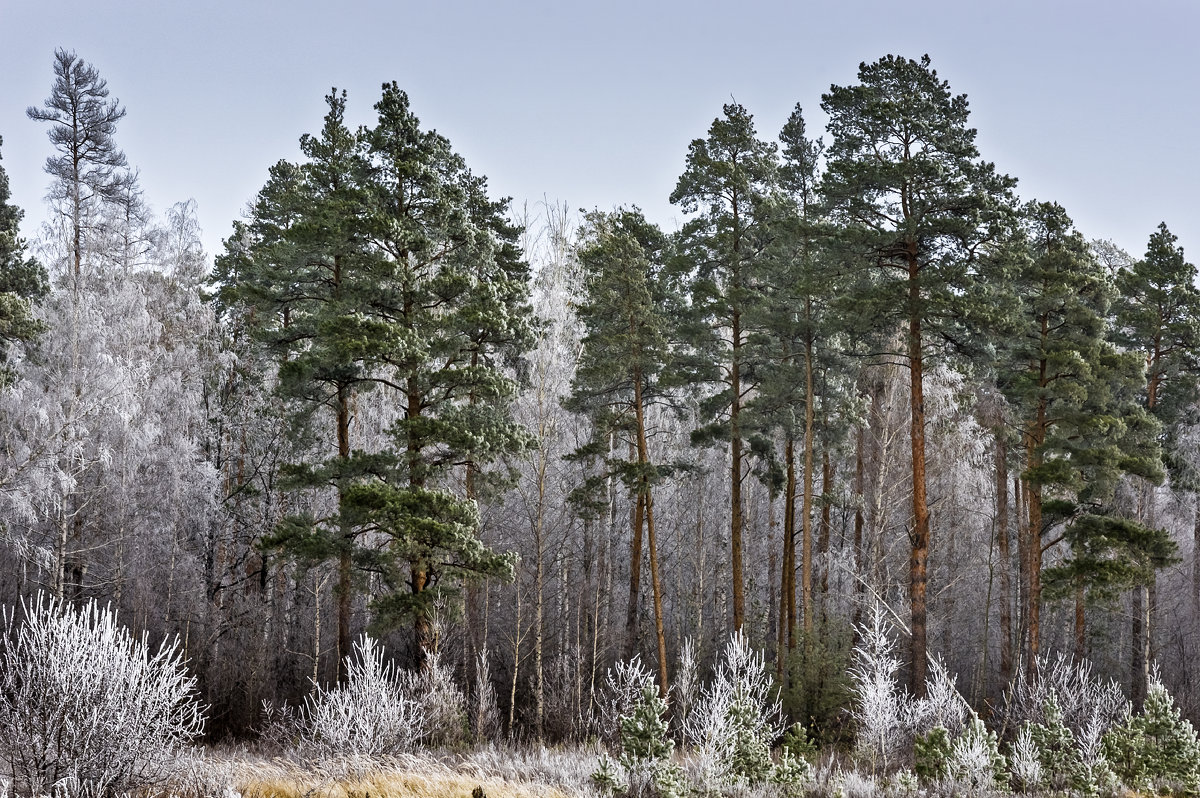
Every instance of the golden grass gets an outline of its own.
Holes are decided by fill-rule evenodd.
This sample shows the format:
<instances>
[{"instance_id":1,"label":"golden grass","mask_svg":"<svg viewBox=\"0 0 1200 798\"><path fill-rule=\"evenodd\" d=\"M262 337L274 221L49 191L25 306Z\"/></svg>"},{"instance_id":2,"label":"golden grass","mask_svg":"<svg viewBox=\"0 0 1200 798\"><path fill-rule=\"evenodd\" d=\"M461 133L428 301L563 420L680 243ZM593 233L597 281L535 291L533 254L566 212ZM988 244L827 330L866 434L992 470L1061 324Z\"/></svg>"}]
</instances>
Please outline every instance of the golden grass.
<instances>
[{"instance_id":1,"label":"golden grass","mask_svg":"<svg viewBox=\"0 0 1200 798\"><path fill-rule=\"evenodd\" d=\"M243 798L470 798L477 787L481 787L487 798L570 798L557 788L544 785L517 784L485 779L481 780L455 773L424 773L383 771L359 776L323 779L315 774L298 773L285 776L273 774L261 780L252 778L236 785Z\"/></svg>"}]
</instances>

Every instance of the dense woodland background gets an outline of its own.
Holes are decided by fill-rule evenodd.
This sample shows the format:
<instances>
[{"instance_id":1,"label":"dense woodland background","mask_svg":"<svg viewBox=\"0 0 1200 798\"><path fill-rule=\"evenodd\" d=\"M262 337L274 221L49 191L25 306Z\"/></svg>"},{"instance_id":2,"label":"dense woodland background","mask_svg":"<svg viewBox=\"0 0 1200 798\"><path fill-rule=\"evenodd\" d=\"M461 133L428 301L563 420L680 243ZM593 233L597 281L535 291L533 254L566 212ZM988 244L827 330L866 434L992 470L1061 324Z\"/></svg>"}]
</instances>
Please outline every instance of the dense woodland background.
<instances>
[{"instance_id":1,"label":"dense woodland background","mask_svg":"<svg viewBox=\"0 0 1200 798\"><path fill-rule=\"evenodd\" d=\"M778 137L755 130L749 110L730 104L681 158L673 200L689 219L680 231L663 232L632 208L583 212L551 200L516 208L493 197L442 136L421 127L399 86L383 85L375 127L348 130L345 105L373 100L331 92L324 122L301 140L302 162L278 162L215 262L201 248L192 204L153 213L116 141L122 109L92 66L59 50L48 100L28 114L48 128L50 225L26 243L0 170L0 329L8 357L0 399L0 604L37 594L112 602L126 624L158 640L178 635L210 708L210 736L250 735L264 710L336 681L356 635L370 630L398 660L418 667L435 651L478 704L494 693L497 715L472 712L478 736L580 740L595 732L596 696L612 663L639 653L667 689L687 640L709 662L735 628L769 654L788 715L828 741L846 736L847 668L858 625L882 601L904 629L909 684L922 691L931 658L941 657L976 708L996 707L1036 654L1084 656L1140 699L1152 661L1190 718L1200 718L1196 662L1200 604L1197 381L1200 305L1193 268L1164 224L1138 256L1080 234L1059 205L1017 201L1016 184L977 153L966 103L923 61L884 57L820 99L830 123L824 137L809 134L799 105Z\"/></svg>"}]
</instances>

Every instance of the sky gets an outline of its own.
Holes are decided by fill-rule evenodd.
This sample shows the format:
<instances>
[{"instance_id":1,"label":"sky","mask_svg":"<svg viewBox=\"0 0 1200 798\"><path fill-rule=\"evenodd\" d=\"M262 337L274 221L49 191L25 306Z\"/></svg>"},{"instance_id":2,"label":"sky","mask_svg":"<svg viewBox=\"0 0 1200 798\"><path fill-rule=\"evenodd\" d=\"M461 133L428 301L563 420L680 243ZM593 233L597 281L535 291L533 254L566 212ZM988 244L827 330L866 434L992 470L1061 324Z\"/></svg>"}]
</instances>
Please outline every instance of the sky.
<instances>
[{"instance_id":1,"label":"sky","mask_svg":"<svg viewBox=\"0 0 1200 798\"><path fill-rule=\"evenodd\" d=\"M692 139L703 137L724 104L736 99L753 114L760 138L773 139L796 104L802 104L811 133L824 129L819 97L832 85L853 85L859 64L892 53L915 59L928 52L939 75L969 100L981 155L1018 180L1019 196L1062 203L1086 237L1109 239L1139 257L1158 222L1166 221L1193 262L1200 260L1200 164L1195 142L1200 122L1200 60L1194 56L1200 6L1196 0L873 0L679 1L437 0L380 2L173 0L0 0L0 164L9 174L14 201L26 211L22 232L32 238L45 218L47 126L27 120L25 110L49 97L55 48L71 49L97 69L127 110L115 138L140 176L147 200L158 212L186 199L196 200L206 251L216 254L277 160L299 158L298 137L319 130L331 87L348 90L350 123L369 125L382 83L394 81L407 92L422 125L445 134L475 174L487 175L493 196L511 196L516 206L566 202L573 210L635 205L670 231L685 219L669 201Z\"/></svg>"}]
</instances>

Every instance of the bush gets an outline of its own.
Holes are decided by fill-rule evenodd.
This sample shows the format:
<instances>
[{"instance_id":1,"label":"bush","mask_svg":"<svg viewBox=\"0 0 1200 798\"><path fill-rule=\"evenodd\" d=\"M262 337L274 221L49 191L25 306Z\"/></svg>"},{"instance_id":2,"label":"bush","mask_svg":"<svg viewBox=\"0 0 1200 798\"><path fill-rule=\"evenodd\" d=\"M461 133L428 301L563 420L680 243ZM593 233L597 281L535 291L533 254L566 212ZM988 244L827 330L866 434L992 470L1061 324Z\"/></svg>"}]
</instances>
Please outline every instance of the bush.
<instances>
[{"instance_id":1,"label":"bush","mask_svg":"<svg viewBox=\"0 0 1200 798\"><path fill-rule=\"evenodd\" d=\"M425 714L419 702L407 694L405 681L390 662L384 664L382 650L372 638L364 635L354 646L354 655L348 664L346 683L327 689L318 688L307 698L304 710L296 720L300 747L305 754L320 759L351 755L382 757L410 751L426 734Z\"/></svg>"},{"instance_id":2,"label":"bush","mask_svg":"<svg viewBox=\"0 0 1200 798\"><path fill-rule=\"evenodd\" d=\"M661 798L678 798L686 793L681 770L671 760L674 749L666 717L668 704L660 695L650 672L641 667L640 661L636 658L628 664L619 664L615 675L609 672L610 694L615 697L611 711L619 704L622 708L616 718L619 742L619 761L625 773L625 793L630 796L652 795ZM593 783L602 790L613 791L622 787L607 757L603 757L596 772L592 776Z\"/></svg>"},{"instance_id":3,"label":"bush","mask_svg":"<svg viewBox=\"0 0 1200 798\"><path fill-rule=\"evenodd\" d=\"M0 657L0 760L7 765L15 794L41 795L56 791L108 795L154 786L166 780L180 748L202 732L203 714L194 696L195 679L186 674L176 640L152 650L145 635L137 640L118 624L116 612L93 601L76 608L40 596L22 605L20 623L16 622L17 611L4 613L4 628L8 642Z\"/></svg>"},{"instance_id":4,"label":"bush","mask_svg":"<svg viewBox=\"0 0 1200 798\"><path fill-rule=\"evenodd\" d=\"M689 741L696 746L702 779L709 785L742 786L767 782L776 776L770 753L771 743L783 733L782 712L763 655L752 650L741 631L732 634L712 683L705 690L686 723L685 734ZM806 763L792 758L785 764L789 770L806 767Z\"/></svg>"}]
</instances>

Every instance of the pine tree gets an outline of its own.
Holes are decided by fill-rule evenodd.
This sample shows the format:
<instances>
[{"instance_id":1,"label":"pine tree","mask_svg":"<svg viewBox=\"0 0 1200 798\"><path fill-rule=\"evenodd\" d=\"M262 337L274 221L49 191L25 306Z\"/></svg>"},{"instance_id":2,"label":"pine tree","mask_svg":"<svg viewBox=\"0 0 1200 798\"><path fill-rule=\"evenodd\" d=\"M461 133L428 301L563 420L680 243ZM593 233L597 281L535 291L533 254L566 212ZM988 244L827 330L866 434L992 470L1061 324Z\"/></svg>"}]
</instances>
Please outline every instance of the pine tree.
<instances>
[{"instance_id":1,"label":"pine tree","mask_svg":"<svg viewBox=\"0 0 1200 798\"><path fill-rule=\"evenodd\" d=\"M1107 339L1106 315L1113 296L1113 287L1060 206L1048 203L1026 205L1025 252L1014 256L1005 286L1017 311L1007 322L999 357L1000 387L1011 404L1023 437L1028 519L1020 549L1025 585L1025 621L1028 655L1035 659L1039 651L1044 551L1063 540L1071 546L1071 556L1044 576L1054 583L1053 597L1076 597L1076 638L1083 640L1085 590L1102 591L1135 574L1122 566L1127 562L1143 563L1159 536L1115 512L1111 498L1123 473L1158 478L1160 457L1155 435L1158 427L1136 400L1142 379L1138 356L1118 351Z\"/></svg>"},{"instance_id":2,"label":"pine tree","mask_svg":"<svg viewBox=\"0 0 1200 798\"><path fill-rule=\"evenodd\" d=\"M1182 462L1172 451L1198 385L1197 373L1200 368L1200 291L1195 287L1197 269L1185 260L1183 249L1176 244L1177 240L1164 223L1150 237L1144 258L1117 272L1115 282L1119 293L1115 305L1113 339L1120 345L1145 357L1146 381L1142 400L1145 407L1158 421L1163 429L1168 465ZM1155 567L1150 567L1147 583L1134 588L1131 670L1135 705L1145 697L1149 670ZM1139 519L1151 528L1157 525L1155 492L1151 484L1144 482ZM1186 483L1189 475L1177 466L1172 471ZM1152 562L1157 568L1166 562L1161 556Z\"/></svg>"},{"instance_id":3,"label":"pine tree","mask_svg":"<svg viewBox=\"0 0 1200 798\"><path fill-rule=\"evenodd\" d=\"M948 83L939 79L927 55L918 62L889 55L875 63L859 65L859 86L833 87L822 99L832 137L823 187L833 219L842 225L838 240L862 269L863 279L848 295L848 306L863 331L874 330L886 341L903 328L904 347L894 355L907 361L909 369L912 477L911 563L909 589L911 616L911 689L920 696L927 676L926 587L931 531L926 484L924 377L929 359L965 343L976 316L986 309L970 302L967 290L980 253L1001 237L1010 224L1013 181L982 160L975 144L976 131L967 126L968 107L965 95L951 96Z\"/></svg>"},{"instance_id":4,"label":"pine tree","mask_svg":"<svg viewBox=\"0 0 1200 798\"><path fill-rule=\"evenodd\" d=\"M108 100L109 89L97 70L74 53L60 48L56 50L54 64L55 82L50 96L42 108L28 107L27 114L31 120L52 124L48 135L59 154L46 159L45 170L53 179L49 197L57 212L69 222L74 275L77 281L81 274L84 253L95 226L95 219L105 204L126 202L136 178L127 169L126 157L113 140L116 124L127 113L117 100Z\"/></svg>"},{"instance_id":5,"label":"pine tree","mask_svg":"<svg viewBox=\"0 0 1200 798\"><path fill-rule=\"evenodd\" d=\"M654 404L671 405L672 397L660 384L664 371L670 368L672 330L667 308L678 304L672 296L661 272L668 239L636 210L588 215L577 255L586 276L585 293L577 311L586 330L568 407L586 414L594 426L592 440L584 452L607 454L607 469L600 479L614 473L626 483L635 504L633 540L630 618L636 611L636 595L643 521L647 533L658 657L660 690L665 698L669 687L663 612L663 593L655 525L653 488L662 475L650 452L649 412ZM614 433L629 437L634 456L627 460L616 456L620 449L609 450L608 441Z\"/></svg>"},{"instance_id":6,"label":"pine tree","mask_svg":"<svg viewBox=\"0 0 1200 798\"><path fill-rule=\"evenodd\" d=\"M307 162L276 164L247 224L238 227L218 265L219 298L226 307L240 306L253 316L255 335L278 359L279 392L297 403L299 420L324 407L332 417L338 456L318 464L293 464L292 483L312 489L333 488L339 500L330 517L294 516L279 527L271 541L310 562L337 560L339 651L348 655L355 562L383 573L392 592L375 603L384 624L412 619L417 660L434 647L430 623L435 598L453 590L456 577L511 573L510 561L488 550L477 540L478 510L473 499L457 497L443 482L451 468L483 463L524 443L524 436L506 416L514 384L502 371L527 341L527 270L515 246L516 230L502 219L503 204L488 200L484 181L472 175L442 136L421 130L404 93L393 84L385 85L377 127L355 134L344 127L345 94L331 93L322 135L300 140ZM375 453L350 450L351 405L355 395L372 387L396 393L401 416L392 427L393 444ZM386 550L358 545L365 536L388 539Z\"/></svg>"},{"instance_id":7,"label":"pine tree","mask_svg":"<svg viewBox=\"0 0 1200 798\"><path fill-rule=\"evenodd\" d=\"M1200 793L1200 739L1189 721L1182 718L1179 709L1161 681L1151 677L1142 711L1140 715L1127 714L1123 723L1110 729L1104 738L1104 751L1120 779L1132 789L1193 795Z\"/></svg>"},{"instance_id":8,"label":"pine tree","mask_svg":"<svg viewBox=\"0 0 1200 798\"><path fill-rule=\"evenodd\" d=\"M376 603L385 623L411 619L418 663L434 645L432 622L436 600L457 594L457 582L488 575L511 578L512 558L494 553L479 541L476 501L451 491L449 479L454 468L473 473L502 454L526 447L529 435L511 420L510 406L517 386L510 374L530 342L529 271L516 244L518 229L504 218L508 202L489 199L485 180L472 174L444 137L432 131L422 131L405 93L391 82L376 105L378 123L365 138L373 171L370 185L371 231L380 272L374 304L388 320L389 347L382 360L391 388L398 393L401 416L392 428L394 462L374 480L356 485L350 503L367 526L386 535L390 542L382 565L393 592Z\"/></svg>"},{"instance_id":9,"label":"pine tree","mask_svg":"<svg viewBox=\"0 0 1200 798\"><path fill-rule=\"evenodd\" d=\"M692 141L685 168L670 199L695 217L686 223L680 234L681 265L689 280L693 317L689 326L691 342L697 353L697 377L720 388L703 403L702 412L713 421L695 434L699 440L728 440L730 457L730 528L731 562L729 574L733 599L733 630L742 628L746 612L743 566L743 538L744 516L742 496L745 436L741 416L745 400L755 384L754 365L749 358L748 312L761 301L760 254L766 240L769 201L776 167L773 146L757 139L751 115L740 104L728 104L710 127L707 138Z\"/></svg>"},{"instance_id":10,"label":"pine tree","mask_svg":"<svg viewBox=\"0 0 1200 798\"><path fill-rule=\"evenodd\" d=\"M30 340L42 330L42 325L32 314L30 303L45 296L49 289L46 271L34 257L28 254L28 244L20 235L19 226L24 211L9 202L11 196L7 172L0 165L0 360L2 360L9 343ZM3 381L11 380L11 374L6 367L0 374ZM0 147L4 142L0 136Z\"/></svg>"}]
</instances>

